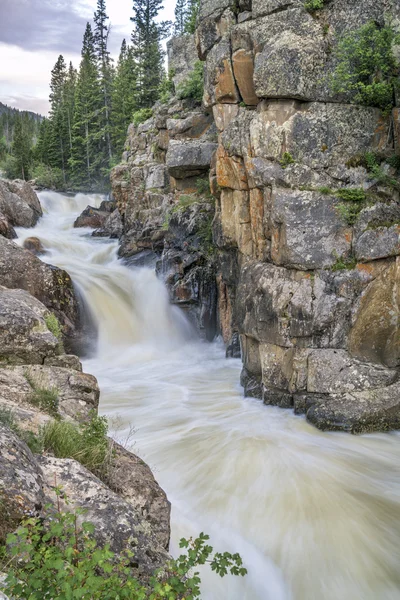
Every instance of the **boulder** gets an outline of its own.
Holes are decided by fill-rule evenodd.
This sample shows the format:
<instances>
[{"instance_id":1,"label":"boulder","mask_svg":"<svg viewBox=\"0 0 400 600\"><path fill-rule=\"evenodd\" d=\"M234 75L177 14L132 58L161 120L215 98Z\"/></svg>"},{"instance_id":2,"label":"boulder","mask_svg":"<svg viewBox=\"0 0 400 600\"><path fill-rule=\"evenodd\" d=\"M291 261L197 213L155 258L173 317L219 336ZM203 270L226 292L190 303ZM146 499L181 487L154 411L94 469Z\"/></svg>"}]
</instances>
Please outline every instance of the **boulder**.
<instances>
[{"instance_id":1,"label":"boulder","mask_svg":"<svg viewBox=\"0 0 400 600\"><path fill-rule=\"evenodd\" d=\"M42 215L42 211L38 197L31 186L27 182L18 180L14 181L0 180L0 212L6 216L12 226L27 227L33 227Z\"/></svg>"},{"instance_id":2,"label":"boulder","mask_svg":"<svg viewBox=\"0 0 400 600\"><path fill-rule=\"evenodd\" d=\"M353 326L349 334L349 349L352 355L362 360L391 367L400 367L400 256L392 262L384 265L378 277L374 279L367 288L361 299L353 322Z\"/></svg>"},{"instance_id":3,"label":"boulder","mask_svg":"<svg viewBox=\"0 0 400 600\"><path fill-rule=\"evenodd\" d=\"M45 306L27 292L22 290L0 287L0 364L42 364L45 357L54 355L58 353L59 341L49 330L46 324L45 318L49 313Z\"/></svg>"},{"instance_id":4,"label":"boulder","mask_svg":"<svg viewBox=\"0 0 400 600\"><path fill-rule=\"evenodd\" d=\"M332 396L320 400L307 411L307 420L321 430L344 431L356 434L369 433L377 431L387 431L400 428L400 384L396 383L390 386L376 390L367 390Z\"/></svg>"},{"instance_id":5,"label":"boulder","mask_svg":"<svg viewBox=\"0 0 400 600\"><path fill-rule=\"evenodd\" d=\"M92 236L97 237L109 237L113 239L118 239L122 236L123 232L123 225L120 213L119 214L118 208L111 213L105 221L103 226L99 229L96 229L92 234Z\"/></svg>"},{"instance_id":6,"label":"boulder","mask_svg":"<svg viewBox=\"0 0 400 600\"><path fill-rule=\"evenodd\" d=\"M38 256L44 254L46 252L44 248L40 239L36 237L29 237L24 240L23 247L31 252L35 255Z\"/></svg>"},{"instance_id":7,"label":"boulder","mask_svg":"<svg viewBox=\"0 0 400 600\"><path fill-rule=\"evenodd\" d=\"M17 238L17 235L14 229L5 215L0 212L0 235L5 237L8 239L13 239Z\"/></svg>"},{"instance_id":8,"label":"boulder","mask_svg":"<svg viewBox=\"0 0 400 600\"><path fill-rule=\"evenodd\" d=\"M320 269L332 266L336 263L339 257L348 256L351 250L352 233L350 229L339 215L337 209L339 200L333 196L309 191L295 191L279 188L272 193L271 206L271 256L274 263L280 265L304 270L311 269Z\"/></svg>"},{"instance_id":9,"label":"boulder","mask_svg":"<svg viewBox=\"0 0 400 600\"><path fill-rule=\"evenodd\" d=\"M111 475L111 479L108 483L113 490L127 502L150 524L152 531L161 547L168 550L170 538L170 518L171 506L165 493L156 481L148 465L141 459L118 444L114 442Z\"/></svg>"},{"instance_id":10,"label":"boulder","mask_svg":"<svg viewBox=\"0 0 400 600\"><path fill-rule=\"evenodd\" d=\"M191 176L200 175L208 171L211 163L212 157L217 148L217 144L209 142L184 141L171 140L166 158L166 162L170 175L178 179L182 179Z\"/></svg>"},{"instance_id":11,"label":"boulder","mask_svg":"<svg viewBox=\"0 0 400 600\"><path fill-rule=\"evenodd\" d=\"M70 276L63 270L45 263L35 256L31 252L0 236L0 285L13 289L17 288L25 290L45 305L45 307L55 313L63 329L66 339L66 343L71 345L79 336L80 320L79 305Z\"/></svg>"},{"instance_id":12,"label":"boulder","mask_svg":"<svg viewBox=\"0 0 400 600\"><path fill-rule=\"evenodd\" d=\"M136 575L140 577L145 577L150 575L167 561L169 557L166 551L160 544L150 525L140 513L129 503L121 498L91 473L76 461L69 459L59 459L42 456L37 459L42 469L47 493L54 503L56 499L53 486L56 477L57 485L61 486L69 502L67 509L81 508L85 510L85 514L79 517L80 521L92 522L95 528L94 535L100 545L109 544L112 551L118 554L128 547L133 553L131 563Z\"/></svg>"},{"instance_id":13,"label":"boulder","mask_svg":"<svg viewBox=\"0 0 400 600\"><path fill-rule=\"evenodd\" d=\"M109 216L109 212L94 208L88 205L86 208L76 220L75 219L74 226L76 228L86 227L95 228L102 228Z\"/></svg>"}]
</instances>

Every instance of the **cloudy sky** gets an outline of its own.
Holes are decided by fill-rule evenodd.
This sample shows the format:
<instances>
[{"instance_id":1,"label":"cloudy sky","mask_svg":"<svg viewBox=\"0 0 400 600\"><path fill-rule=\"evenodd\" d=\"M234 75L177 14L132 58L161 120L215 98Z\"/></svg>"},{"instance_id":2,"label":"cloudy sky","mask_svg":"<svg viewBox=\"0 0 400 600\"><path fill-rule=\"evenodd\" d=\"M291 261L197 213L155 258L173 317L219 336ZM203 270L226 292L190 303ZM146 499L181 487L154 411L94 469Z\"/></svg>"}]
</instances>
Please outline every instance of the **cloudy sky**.
<instances>
[{"instance_id":1,"label":"cloudy sky","mask_svg":"<svg viewBox=\"0 0 400 600\"><path fill-rule=\"evenodd\" d=\"M97 0L0 0L0 102L19 108L46 114L48 109L49 82L50 74L59 54L63 54L68 63L71 59L75 66L79 66L82 39L86 22L92 19ZM129 38L132 27L130 20L132 13L132 0L107 0L107 11L112 25L110 40L112 52L116 57L123 38ZM160 18L173 20L175 0L164 0L165 9Z\"/></svg>"}]
</instances>

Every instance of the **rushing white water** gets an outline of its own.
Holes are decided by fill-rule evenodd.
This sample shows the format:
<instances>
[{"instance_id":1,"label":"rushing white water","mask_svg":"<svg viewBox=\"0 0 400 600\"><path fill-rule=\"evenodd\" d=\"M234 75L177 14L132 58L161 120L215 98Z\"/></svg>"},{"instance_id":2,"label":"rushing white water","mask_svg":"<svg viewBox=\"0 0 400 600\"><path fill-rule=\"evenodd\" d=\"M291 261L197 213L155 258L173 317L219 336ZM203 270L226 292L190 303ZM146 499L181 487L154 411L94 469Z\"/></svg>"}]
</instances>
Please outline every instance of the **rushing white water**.
<instances>
[{"instance_id":1,"label":"rushing white water","mask_svg":"<svg viewBox=\"0 0 400 600\"><path fill-rule=\"evenodd\" d=\"M210 600L400 600L400 436L396 433L359 436L319 432L290 411L264 406L257 400L243 399L239 383L240 361L225 359L222 345L198 342L176 308L169 307L166 290L149 269L126 269L116 258L117 242L90 237L91 230L71 229L76 215L88 204L98 204L100 197L79 195L71 198L45 191L39 195L46 214L33 231L19 229L20 243L31 234L39 237L48 252L44 259L67 270L85 297L99 326L99 343L94 357L84 362L85 370L97 376L101 387L101 413L120 420L119 437L124 437L133 425L134 451L149 463L172 502L172 553L178 553L178 538L208 531L216 548L240 552L250 573L243 579L231 577L222 580L204 571L203 599Z\"/></svg>"}]
</instances>

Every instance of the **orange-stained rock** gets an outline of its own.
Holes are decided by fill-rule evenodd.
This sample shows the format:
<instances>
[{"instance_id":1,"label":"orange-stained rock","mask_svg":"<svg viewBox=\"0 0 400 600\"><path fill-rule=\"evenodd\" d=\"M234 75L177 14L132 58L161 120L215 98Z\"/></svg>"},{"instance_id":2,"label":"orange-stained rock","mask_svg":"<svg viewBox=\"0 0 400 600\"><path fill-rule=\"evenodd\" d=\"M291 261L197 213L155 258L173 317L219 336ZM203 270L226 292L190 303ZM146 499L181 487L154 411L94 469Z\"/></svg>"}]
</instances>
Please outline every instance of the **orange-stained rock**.
<instances>
[{"instance_id":1,"label":"orange-stained rock","mask_svg":"<svg viewBox=\"0 0 400 600\"><path fill-rule=\"evenodd\" d=\"M397 257L396 261L392 262L369 286L362 297L355 321L349 337L349 352L356 358L392 367L399 366L400 362L400 257Z\"/></svg>"},{"instance_id":2,"label":"orange-stained rock","mask_svg":"<svg viewBox=\"0 0 400 600\"><path fill-rule=\"evenodd\" d=\"M251 52L241 49L234 53L232 60L233 60L233 69L236 82L243 100L247 104L245 105L255 106L259 103L259 99L256 94L253 80L254 68L254 60Z\"/></svg>"},{"instance_id":3,"label":"orange-stained rock","mask_svg":"<svg viewBox=\"0 0 400 600\"><path fill-rule=\"evenodd\" d=\"M269 241L267 240L265 231L267 222L265 206L264 194L269 195L272 193L267 189L263 190L257 188L250 191L250 214L253 243L254 257L260 260L266 260L268 255Z\"/></svg>"},{"instance_id":4,"label":"orange-stained rock","mask_svg":"<svg viewBox=\"0 0 400 600\"><path fill-rule=\"evenodd\" d=\"M237 190L248 190L247 176L242 158L229 156L221 144L218 148L217 153L216 172L218 185L223 188L229 188Z\"/></svg>"},{"instance_id":5,"label":"orange-stained rock","mask_svg":"<svg viewBox=\"0 0 400 600\"><path fill-rule=\"evenodd\" d=\"M226 103L238 103L240 99L237 91L232 66L230 60L224 59L222 63L222 67L216 75L216 82L215 93L216 101L223 104Z\"/></svg>"}]
</instances>

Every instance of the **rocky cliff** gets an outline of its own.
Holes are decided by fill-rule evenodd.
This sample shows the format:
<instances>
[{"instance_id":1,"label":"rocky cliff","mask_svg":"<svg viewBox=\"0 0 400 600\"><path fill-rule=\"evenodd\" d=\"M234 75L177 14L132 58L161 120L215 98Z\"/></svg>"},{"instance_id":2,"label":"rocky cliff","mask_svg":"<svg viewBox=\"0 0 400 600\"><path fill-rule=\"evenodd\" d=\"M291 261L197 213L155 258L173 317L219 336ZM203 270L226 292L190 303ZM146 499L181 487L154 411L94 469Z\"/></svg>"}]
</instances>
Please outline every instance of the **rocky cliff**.
<instances>
[{"instance_id":1,"label":"rocky cliff","mask_svg":"<svg viewBox=\"0 0 400 600\"><path fill-rule=\"evenodd\" d=\"M174 99L168 104L155 107L153 118L138 127L131 126L123 164L113 172L113 190L123 222L121 256L130 258L152 252L158 256L158 271L164 275L174 302L195 310L198 324L205 327L199 315L212 314L216 294L217 316L212 318L231 350L239 335L243 361L242 383L246 394L284 408L293 408L321 428L360 432L400 427L399 374L400 184L392 156L399 155L399 109L386 116L377 108L357 105L351 95L333 93L328 79L335 66L335 47L342 36L368 22L399 24L400 4L397 0L371 0L361 3L350 0L329 0L321 11L308 12L303 0L202 0L196 36L197 54L205 64L205 89L203 107ZM172 42L168 55L182 82L193 65L190 37ZM211 217L214 211L212 243L208 252L191 241L199 212ZM197 191L198 179L206 176L209 170L212 198ZM369 169L364 156L379 156L379 175Z\"/></svg>"}]
</instances>

